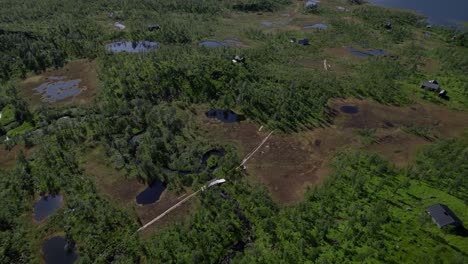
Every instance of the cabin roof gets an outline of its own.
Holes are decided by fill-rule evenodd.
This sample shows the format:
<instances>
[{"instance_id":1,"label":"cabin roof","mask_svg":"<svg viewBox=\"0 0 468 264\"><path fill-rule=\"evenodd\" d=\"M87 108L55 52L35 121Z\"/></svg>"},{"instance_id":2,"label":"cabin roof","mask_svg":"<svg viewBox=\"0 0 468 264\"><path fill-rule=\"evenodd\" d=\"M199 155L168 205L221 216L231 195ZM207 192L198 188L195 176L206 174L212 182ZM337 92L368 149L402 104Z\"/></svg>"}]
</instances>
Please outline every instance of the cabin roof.
<instances>
[{"instance_id":1,"label":"cabin roof","mask_svg":"<svg viewBox=\"0 0 468 264\"><path fill-rule=\"evenodd\" d=\"M441 204L436 204L427 208L426 211L432 217L434 221L440 228L447 225L461 225L462 223L460 219L445 205Z\"/></svg>"},{"instance_id":2,"label":"cabin roof","mask_svg":"<svg viewBox=\"0 0 468 264\"><path fill-rule=\"evenodd\" d=\"M435 82L425 81L422 85L423 88L427 88L438 89L440 88L439 84L438 84Z\"/></svg>"}]
</instances>

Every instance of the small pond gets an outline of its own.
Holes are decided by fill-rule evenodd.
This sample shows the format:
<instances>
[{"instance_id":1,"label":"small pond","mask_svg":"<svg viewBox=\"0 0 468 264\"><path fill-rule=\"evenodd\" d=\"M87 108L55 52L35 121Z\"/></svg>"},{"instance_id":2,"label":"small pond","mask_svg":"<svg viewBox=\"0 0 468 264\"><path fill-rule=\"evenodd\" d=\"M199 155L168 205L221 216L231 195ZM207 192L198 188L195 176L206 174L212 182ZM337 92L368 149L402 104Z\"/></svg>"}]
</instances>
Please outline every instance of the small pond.
<instances>
[{"instance_id":1,"label":"small pond","mask_svg":"<svg viewBox=\"0 0 468 264\"><path fill-rule=\"evenodd\" d=\"M35 221L42 221L54 213L62 206L63 202L63 197L60 195L51 195L47 196L42 196L41 198L34 206L33 216Z\"/></svg>"},{"instance_id":2,"label":"small pond","mask_svg":"<svg viewBox=\"0 0 468 264\"><path fill-rule=\"evenodd\" d=\"M293 20L291 19L286 19L286 20L275 22L268 21L264 21L260 23L262 26L271 27L279 27L287 25Z\"/></svg>"},{"instance_id":3,"label":"small pond","mask_svg":"<svg viewBox=\"0 0 468 264\"><path fill-rule=\"evenodd\" d=\"M68 242L64 237L56 236L49 239L43 244L42 249L45 259L45 264L72 264L77 260L78 256L75 251L75 246L73 242Z\"/></svg>"},{"instance_id":4,"label":"small pond","mask_svg":"<svg viewBox=\"0 0 468 264\"><path fill-rule=\"evenodd\" d=\"M223 122L224 123L233 123L241 121L245 119L243 116L237 114L230 110L226 110L212 109L206 113L206 116L209 118L215 118Z\"/></svg>"},{"instance_id":5,"label":"small pond","mask_svg":"<svg viewBox=\"0 0 468 264\"><path fill-rule=\"evenodd\" d=\"M370 57L374 56L372 54L357 50L357 49L353 47L349 47L347 48L349 52L353 55L361 57Z\"/></svg>"},{"instance_id":6,"label":"small pond","mask_svg":"<svg viewBox=\"0 0 468 264\"><path fill-rule=\"evenodd\" d=\"M390 54L389 53L389 52L385 50L379 49L371 49L366 52L368 52L374 55L382 56Z\"/></svg>"},{"instance_id":7,"label":"small pond","mask_svg":"<svg viewBox=\"0 0 468 264\"><path fill-rule=\"evenodd\" d=\"M47 102L54 102L65 99L71 97L79 95L83 91L79 88L79 84L81 81L81 79L69 80L64 80L67 78L64 76L52 76L47 78L47 82L43 83L39 87L35 88L36 94L42 95L42 101Z\"/></svg>"},{"instance_id":8,"label":"small pond","mask_svg":"<svg viewBox=\"0 0 468 264\"><path fill-rule=\"evenodd\" d=\"M144 191L139 194L136 198L137 203L141 205L146 205L151 204L159 200L160 197L163 192L166 188L166 184L163 182L158 180L149 185Z\"/></svg>"},{"instance_id":9,"label":"small pond","mask_svg":"<svg viewBox=\"0 0 468 264\"><path fill-rule=\"evenodd\" d=\"M270 27L274 25L274 23L269 21L266 21L259 23L264 26Z\"/></svg>"},{"instance_id":10,"label":"small pond","mask_svg":"<svg viewBox=\"0 0 468 264\"><path fill-rule=\"evenodd\" d=\"M355 106L351 106L347 105L348 106L342 106L340 109L341 112L349 114L355 114L359 112L359 108Z\"/></svg>"},{"instance_id":11,"label":"small pond","mask_svg":"<svg viewBox=\"0 0 468 264\"><path fill-rule=\"evenodd\" d=\"M200 46L211 48L216 48L229 46L229 44L225 42L221 41L207 40L209 41L203 41L199 43L199 47Z\"/></svg>"},{"instance_id":12,"label":"small pond","mask_svg":"<svg viewBox=\"0 0 468 264\"><path fill-rule=\"evenodd\" d=\"M116 42L106 45L105 49L113 53L127 52L132 53L148 52L156 49L160 46L158 42L144 41L138 41L134 42L130 41L119 41L121 42Z\"/></svg>"},{"instance_id":13,"label":"small pond","mask_svg":"<svg viewBox=\"0 0 468 264\"><path fill-rule=\"evenodd\" d=\"M305 29L316 29L325 30L329 27L327 25L320 23L317 24L309 25L302 27Z\"/></svg>"}]
</instances>

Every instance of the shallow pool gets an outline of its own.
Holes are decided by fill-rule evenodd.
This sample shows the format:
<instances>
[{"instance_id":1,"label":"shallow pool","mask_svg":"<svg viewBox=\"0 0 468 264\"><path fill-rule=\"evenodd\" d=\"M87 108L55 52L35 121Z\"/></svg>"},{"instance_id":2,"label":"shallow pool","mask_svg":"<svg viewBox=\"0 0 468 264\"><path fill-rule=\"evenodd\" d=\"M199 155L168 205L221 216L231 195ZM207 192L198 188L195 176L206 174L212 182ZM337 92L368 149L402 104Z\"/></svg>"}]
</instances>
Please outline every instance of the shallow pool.
<instances>
[{"instance_id":1,"label":"shallow pool","mask_svg":"<svg viewBox=\"0 0 468 264\"><path fill-rule=\"evenodd\" d=\"M119 41L121 42L116 42L106 45L105 49L113 53L117 53L124 52L133 53L148 52L154 50L158 48L160 44L158 42L144 41Z\"/></svg>"},{"instance_id":2,"label":"shallow pool","mask_svg":"<svg viewBox=\"0 0 468 264\"><path fill-rule=\"evenodd\" d=\"M151 184L142 192L136 197L136 201L138 204L145 205L151 204L159 200L160 197L166 188L166 184L164 182L157 180Z\"/></svg>"},{"instance_id":3,"label":"shallow pool","mask_svg":"<svg viewBox=\"0 0 468 264\"><path fill-rule=\"evenodd\" d=\"M36 93L42 95L42 101L47 102L54 102L62 100L79 95L82 91L79 86L81 79L68 80L63 76L52 76L47 78L47 82L43 83L38 87L33 89L37 92Z\"/></svg>"},{"instance_id":4,"label":"shallow pool","mask_svg":"<svg viewBox=\"0 0 468 264\"><path fill-rule=\"evenodd\" d=\"M73 242L68 242L64 237L60 236L56 236L49 239L43 244L42 249L45 259L45 264L72 264L77 260L78 256L75 251L75 246Z\"/></svg>"},{"instance_id":5,"label":"shallow pool","mask_svg":"<svg viewBox=\"0 0 468 264\"><path fill-rule=\"evenodd\" d=\"M349 114L355 114L359 112L359 108L355 106L342 106L340 109L341 112Z\"/></svg>"},{"instance_id":6,"label":"shallow pool","mask_svg":"<svg viewBox=\"0 0 468 264\"><path fill-rule=\"evenodd\" d=\"M63 197L60 195L50 195L48 196L43 196L39 201L35 203L33 210L33 217L35 221L42 221L57 211L62 206L63 202Z\"/></svg>"},{"instance_id":7,"label":"shallow pool","mask_svg":"<svg viewBox=\"0 0 468 264\"><path fill-rule=\"evenodd\" d=\"M223 122L224 123L233 123L241 121L245 119L243 116L237 114L230 110L224 110L216 109L212 109L206 113L206 116L209 118L214 118L219 120Z\"/></svg>"}]
</instances>

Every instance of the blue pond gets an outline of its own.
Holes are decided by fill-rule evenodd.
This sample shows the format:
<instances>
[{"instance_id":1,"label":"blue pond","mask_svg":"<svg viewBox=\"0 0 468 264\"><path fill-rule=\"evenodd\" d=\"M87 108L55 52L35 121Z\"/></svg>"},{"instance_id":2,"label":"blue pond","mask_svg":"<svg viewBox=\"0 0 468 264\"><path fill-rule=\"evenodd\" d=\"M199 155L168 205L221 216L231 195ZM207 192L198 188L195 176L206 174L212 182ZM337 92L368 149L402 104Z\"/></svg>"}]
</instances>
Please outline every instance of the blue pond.
<instances>
[{"instance_id":1,"label":"blue pond","mask_svg":"<svg viewBox=\"0 0 468 264\"><path fill-rule=\"evenodd\" d=\"M49 216L56 212L62 205L63 203L63 197L60 195L50 195L48 196L43 196L34 206L33 216L35 221L41 221L45 219Z\"/></svg>"},{"instance_id":2,"label":"blue pond","mask_svg":"<svg viewBox=\"0 0 468 264\"><path fill-rule=\"evenodd\" d=\"M203 41L199 43L199 47L200 46L211 48L217 48L224 47L228 46L228 43L221 41L216 41L211 40L207 41Z\"/></svg>"},{"instance_id":3,"label":"blue pond","mask_svg":"<svg viewBox=\"0 0 468 264\"><path fill-rule=\"evenodd\" d=\"M342 106L340 109L341 112L349 114L355 114L359 112L359 108L355 106Z\"/></svg>"},{"instance_id":4,"label":"blue pond","mask_svg":"<svg viewBox=\"0 0 468 264\"><path fill-rule=\"evenodd\" d=\"M163 182L158 180L149 185L144 191L139 194L136 198L137 203L142 205L146 205L151 204L159 200L160 197L163 192L166 188L166 184Z\"/></svg>"},{"instance_id":5,"label":"blue pond","mask_svg":"<svg viewBox=\"0 0 468 264\"><path fill-rule=\"evenodd\" d=\"M47 102L54 102L65 99L71 97L79 95L83 91L79 88L79 84L81 81L81 79L69 80L65 80L65 76L53 76L47 78L48 81L42 84L38 87L33 89L39 94L42 95L42 101Z\"/></svg>"},{"instance_id":6,"label":"blue pond","mask_svg":"<svg viewBox=\"0 0 468 264\"><path fill-rule=\"evenodd\" d=\"M379 56L383 56L389 54L388 51L387 51L380 49L370 49L365 51L361 51L353 47L347 47L350 53L356 56L363 57L371 57L375 55Z\"/></svg>"},{"instance_id":7,"label":"blue pond","mask_svg":"<svg viewBox=\"0 0 468 264\"><path fill-rule=\"evenodd\" d=\"M42 249L45 259L45 264L72 264L77 260L78 256L75 251L75 247L74 243L67 241L64 237L56 236L49 239L43 244Z\"/></svg>"},{"instance_id":8,"label":"blue pond","mask_svg":"<svg viewBox=\"0 0 468 264\"><path fill-rule=\"evenodd\" d=\"M391 0L369 0L369 2L386 7L401 8L413 10L428 17L428 23L455 26L460 22L468 22L468 1L464 0Z\"/></svg>"},{"instance_id":9,"label":"blue pond","mask_svg":"<svg viewBox=\"0 0 468 264\"><path fill-rule=\"evenodd\" d=\"M305 29L318 29L325 30L329 27L326 25L321 23L317 23L319 24L315 24L302 27Z\"/></svg>"},{"instance_id":10,"label":"blue pond","mask_svg":"<svg viewBox=\"0 0 468 264\"><path fill-rule=\"evenodd\" d=\"M384 55L388 55L388 51L387 51L380 49L373 49L366 51L374 55L379 55L383 56Z\"/></svg>"},{"instance_id":11,"label":"blue pond","mask_svg":"<svg viewBox=\"0 0 468 264\"><path fill-rule=\"evenodd\" d=\"M134 42L130 41L119 41L121 42L116 42L106 45L106 49L111 52L114 53L126 52L133 53L148 52L152 50L156 49L159 47L159 43L157 42L143 41Z\"/></svg>"},{"instance_id":12,"label":"blue pond","mask_svg":"<svg viewBox=\"0 0 468 264\"><path fill-rule=\"evenodd\" d=\"M230 110L226 110L212 109L206 113L206 116L209 118L215 118L223 122L224 123L233 123L244 120L245 118L242 116L237 114Z\"/></svg>"},{"instance_id":13,"label":"blue pond","mask_svg":"<svg viewBox=\"0 0 468 264\"><path fill-rule=\"evenodd\" d=\"M274 25L274 23L269 21L263 21L265 22L261 22L261 25L265 26L270 27Z\"/></svg>"}]
</instances>

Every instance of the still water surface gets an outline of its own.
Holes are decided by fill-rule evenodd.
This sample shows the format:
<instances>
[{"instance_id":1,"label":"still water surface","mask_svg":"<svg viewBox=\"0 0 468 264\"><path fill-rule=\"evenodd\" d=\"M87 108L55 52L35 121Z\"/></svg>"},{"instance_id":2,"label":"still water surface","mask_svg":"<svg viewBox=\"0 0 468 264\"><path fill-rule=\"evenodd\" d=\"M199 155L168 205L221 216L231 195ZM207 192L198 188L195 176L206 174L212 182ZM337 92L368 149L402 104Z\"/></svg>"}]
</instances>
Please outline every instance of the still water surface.
<instances>
[{"instance_id":1,"label":"still water surface","mask_svg":"<svg viewBox=\"0 0 468 264\"><path fill-rule=\"evenodd\" d=\"M386 7L410 9L428 17L428 23L434 24L456 26L461 22L468 22L468 0L369 0L369 2Z\"/></svg>"}]
</instances>

